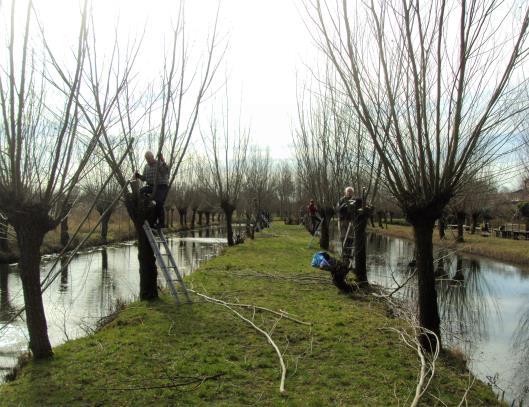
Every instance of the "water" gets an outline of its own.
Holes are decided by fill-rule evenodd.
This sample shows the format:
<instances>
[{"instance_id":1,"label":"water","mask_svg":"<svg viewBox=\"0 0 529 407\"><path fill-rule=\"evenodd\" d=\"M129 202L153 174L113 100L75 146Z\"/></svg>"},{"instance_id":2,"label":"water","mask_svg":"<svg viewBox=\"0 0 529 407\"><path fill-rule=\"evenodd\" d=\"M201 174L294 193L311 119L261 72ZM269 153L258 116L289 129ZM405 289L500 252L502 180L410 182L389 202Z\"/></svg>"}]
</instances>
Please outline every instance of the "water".
<instances>
[{"instance_id":1,"label":"water","mask_svg":"<svg viewBox=\"0 0 529 407\"><path fill-rule=\"evenodd\" d=\"M525 400L524 405L529 402L529 271L514 266L488 259L458 254L446 249L435 249L438 300L442 325L442 333L445 346L456 348L463 352L468 362L469 368L478 378L493 385L495 392L501 396L504 391L505 400L514 401ZM414 244L410 241L371 234L368 239L368 281L387 287L397 287L393 278L400 284L404 283L413 272L408 263L413 259ZM416 297L416 281L413 277L406 286L398 292L401 298L412 299Z\"/></svg>"},{"instance_id":2,"label":"water","mask_svg":"<svg viewBox=\"0 0 529 407\"><path fill-rule=\"evenodd\" d=\"M56 346L68 340L84 336L94 328L100 319L112 313L117 301L129 302L137 298L139 290L139 276L136 246L132 242L95 250L77 255L67 268L42 295L48 324L48 332L52 346ZM225 241L223 228L212 228L193 231L177 236L172 236L168 238L172 253L182 274L189 274L198 267L200 263L218 255ZM19 318L0 332L0 383L15 364L19 355L27 349L28 338L25 321ZM22 286L16 265L0 265L0 327L10 320L23 305ZM53 265L52 261L43 262L41 273L43 279ZM165 286L161 271L159 277L159 285Z\"/></svg>"}]
</instances>

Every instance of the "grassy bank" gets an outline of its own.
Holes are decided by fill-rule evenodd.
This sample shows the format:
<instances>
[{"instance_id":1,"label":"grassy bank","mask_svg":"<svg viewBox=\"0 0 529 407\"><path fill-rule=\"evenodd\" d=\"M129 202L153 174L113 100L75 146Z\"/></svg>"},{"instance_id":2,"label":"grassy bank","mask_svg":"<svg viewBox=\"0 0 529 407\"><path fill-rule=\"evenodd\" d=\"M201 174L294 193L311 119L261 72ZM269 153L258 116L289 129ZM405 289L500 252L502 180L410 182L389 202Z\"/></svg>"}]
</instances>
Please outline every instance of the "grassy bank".
<instances>
[{"instance_id":1,"label":"grassy bank","mask_svg":"<svg viewBox=\"0 0 529 407\"><path fill-rule=\"evenodd\" d=\"M492 236L486 237L482 236L478 233L475 234L465 233L464 238L465 242L459 243L455 241L457 232L454 230L447 230L445 234L446 238L440 241L437 230L434 230L433 241L435 245L445 247L465 253L475 255L483 256L502 261L516 264L527 267L529 260L529 241L498 238ZM388 229L374 228L370 228L370 231L388 236L413 240L413 230L411 226L393 225L388 225Z\"/></svg>"},{"instance_id":2,"label":"grassy bank","mask_svg":"<svg viewBox=\"0 0 529 407\"><path fill-rule=\"evenodd\" d=\"M224 307L197 299L193 305L175 306L168 296L152 303L133 303L126 307L115 319L94 335L70 342L55 349L55 357L51 361L31 363L24 368L16 381L0 387L0 405L286 405L302 406L349 405L389 406L409 404L414 394L419 364L416 353L402 343L390 327L403 328L404 322L387 317L387 308L372 296L339 294L326 273L308 267L313 250L306 249L309 235L299 227L278 225L256 239L226 250L224 254L210 261L188 278L188 284L198 291L227 301L251 304L289 312L301 320L314 323L309 327L269 313L236 308L239 312L273 334L287 365L286 393L281 396L278 390L280 373L277 355L263 336ZM438 398L448 405L458 405L470 380L461 362L445 354L438 363L435 379L420 405L442 405ZM467 397L471 406L490 406L496 404L493 394L484 384L475 382Z\"/></svg>"}]
</instances>

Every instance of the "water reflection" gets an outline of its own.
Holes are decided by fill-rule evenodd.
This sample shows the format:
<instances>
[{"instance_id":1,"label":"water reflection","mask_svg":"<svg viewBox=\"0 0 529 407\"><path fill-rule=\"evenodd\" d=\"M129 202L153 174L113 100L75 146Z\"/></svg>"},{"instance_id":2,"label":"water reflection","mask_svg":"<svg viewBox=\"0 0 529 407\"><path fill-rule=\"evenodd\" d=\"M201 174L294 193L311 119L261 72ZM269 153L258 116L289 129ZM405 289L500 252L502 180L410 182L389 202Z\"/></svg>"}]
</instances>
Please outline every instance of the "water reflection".
<instances>
[{"instance_id":1,"label":"water reflection","mask_svg":"<svg viewBox=\"0 0 529 407\"><path fill-rule=\"evenodd\" d=\"M486 301L490 298L495 299L495 292L481 272L480 263L474 259L465 259L459 255L452 256L446 255L444 262L448 263L443 274L437 277L437 288L441 320L443 325L444 337L448 345L459 346L465 346L468 354L473 344L488 339L487 317L492 312L497 312L497 301Z\"/></svg>"},{"instance_id":2,"label":"water reflection","mask_svg":"<svg viewBox=\"0 0 529 407\"><path fill-rule=\"evenodd\" d=\"M15 307L11 304L10 300L9 287L9 274L10 270L8 265L0 264L0 322L5 322L11 319L15 315L17 311Z\"/></svg>"},{"instance_id":3,"label":"water reflection","mask_svg":"<svg viewBox=\"0 0 529 407\"><path fill-rule=\"evenodd\" d=\"M529 311L527 307L529 296L529 273L516 267L486 259L469 256L464 256L444 248L434 250L437 294L442 325L442 334L445 345L459 348L468 360L471 371L486 382L488 377L496 377L496 382L505 392L506 400L520 400L520 395L527 394L527 383L529 383ZM410 276L409 261L414 258L412 242L378 235L370 235L368 241L368 277L371 282L389 288L393 288L405 282ZM397 293L400 298L414 301L417 293L417 282L414 276L406 286ZM520 308L525 309L520 318Z\"/></svg>"},{"instance_id":4,"label":"water reflection","mask_svg":"<svg viewBox=\"0 0 529 407\"><path fill-rule=\"evenodd\" d=\"M129 302L137 297L139 286L139 278L136 247L132 244L121 244L77 255L65 268L65 259L61 259L60 264L61 269L60 276L43 295L43 300L48 322L48 331L52 345L56 346L66 340L85 335L94 328L99 320L113 311L118 301ZM220 253L222 245L219 240L225 235L222 227L209 230L191 231L186 235L168 236L169 244L176 262L184 275L190 273L198 267L200 263ZM22 289L17 266L0 265L0 326L9 321L23 305ZM16 363L16 356L27 348L27 335L24 320L17 319L0 332L0 382L7 369ZM41 272L43 278L50 270L53 262L43 262ZM165 287L165 281L159 272L159 285Z\"/></svg>"},{"instance_id":5,"label":"water reflection","mask_svg":"<svg viewBox=\"0 0 529 407\"><path fill-rule=\"evenodd\" d=\"M519 379L517 383L515 383L515 390L516 398L520 400L529 400L529 381L525 379L529 378L529 306L526 306L521 313L521 316L513 336L513 352L516 356L518 361L515 367L516 375Z\"/></svg>"},{"instance_id":6,"label":"water reflection","mask_svg":"<svg viewBox=\"0 0 529 407\"><path fill-rule=\"evenodd\" d=\"M60 260L61 273L60 274L60 281L59 290L60 292L64 292L68 290L68 270L67 257L62 257Z\"/></svg>"}]
</instances>

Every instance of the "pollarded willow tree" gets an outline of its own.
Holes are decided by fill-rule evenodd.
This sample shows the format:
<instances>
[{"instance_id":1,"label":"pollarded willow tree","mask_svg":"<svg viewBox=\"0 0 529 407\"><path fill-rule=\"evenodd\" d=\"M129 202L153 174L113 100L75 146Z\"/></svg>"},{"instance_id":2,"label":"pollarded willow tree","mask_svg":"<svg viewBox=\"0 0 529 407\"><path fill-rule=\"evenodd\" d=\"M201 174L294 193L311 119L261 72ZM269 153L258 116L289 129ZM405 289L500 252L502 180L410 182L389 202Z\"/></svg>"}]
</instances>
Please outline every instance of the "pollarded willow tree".
<instances>
[{"instance_id":1,"label":"pollarded willow tree","mask_svg":"<svg viewBox=\"0 0 529 407\"><path fill-rule=\"evenodd\" d=\"M129 70L139 51L138 44L129 47L126 58L119 62L109 63L106 70L99 69L94 55L89 55L90 66L87 84L91 92L90 103L91 108L83 109L83 116L92 132L101 130L102 136L99 146L107 163L114 173L123 191L123 200L134 226L137 238L140 281L140 300L152 300L158 298L157 270L155 257L143 228L145 221L151 218L153 209L148 204L148 200L141 196L139 181L129 181L135 171L143 171L143 154L148 150L154 151L156 156L162 153L170 170L169 189L174 182L187 151L206 95L209 90L225 49L220 47L217 30L218 9L211 32L205 44L204 53L200 55L191 52L188 42L184 8L181 4L167 49L163 49L162 64L159 80L151 83L146 92L138 92L138 85L133 85L130 79L125 81L117 79L114 71ZM119 158L124 146L135 146L122 164ZM109 98L108 89L124 87L118 99ZM114 55L121 56L117 40ZM115 99L117 114L110 110ZM153 195L157 194L155 185Z\"/></svg>"},{"instance_id":2,"label":"pollarded willow tree","mask_svg":"<svg viewBox=\"0 0 529 407\"><path fill-rule=\"evenodd\" d=\"M247 156L250 130L243 128L239 117L238 125L232 126L229 109L227 101L224 112L219 124L216 117L211 117L207 132L202 132L205 154L205 164L200 167L200 179L206 190L215 196L225 216L227 232L227 242L231 247L234 243L232 222L233 214L239 203L239 199L242 191L247 170Z\"/></svg>"},{"instance_id":3,"label":"pollarded willow tree","mask_svg":"<svg viewBox=\"0 0 529 407\"><path fill-rule=\"evenodd\" d=\"M295 191L295 179L293 170L291 165L288 161L284 161L276 165L275 170L273 173L275 178L274 185L275 183L275 192L277 196L278 206L277 211L281 219L288 220L290 223L293 213L293 209L292 209Z\"/></svg>"},{"instance_id":4,"label":"pollarded willow tree","mask_svg":"<svg viewBox=\"0 0 529 407\"><path fill-rule=\"evenodd\" d=\"M84 196L90 201L95 201L95 209L101 218L100 236L102 245L108 243L108 228L112 215L118 206L116 199L119 195L122 189L116 180L112 176L112 171L101 157L96 160L92 160L92 169L87 175L83 183L83 188Z\"/></svg>"},{"instance_id":5,"label":"pollarded willow tree","mask_svg":"<svg viewBox=\"0 0 529 407\"><path fill-rule=\"evenodd\" d=\"M47 358L52 355L42 297L40 274L40 248L45 235L58 226L69 210L77 185L86 173L89 158L97 146L101 132L85 133L79 130L80 117L78 103L86 56L87 20L87 1L82 10L76 49L70 59L61 59L62 70L56 69L56 64L48 62L53 55L49 46L33 22L35 10L31 1L26 2L23 12L18 7L18 3L13 1L6 20L6 54L2 55L0 75L0 207L7 220L15 229L20 256L19 267L23 290L30 349L35 359ZM15 15L23 13L19 27Z\"/></svg>"},{"instance_id":6,"label":"pollarded willow tree","mask_svg":"<svg viewBox=\"0 0 529 407\"><path fill-rule=\"evenodd\" d=\"M250 235L252 238L257 227L261 228L265 226L262 216L264 210L269 211L273 195L273 188L272 163L270 159L270 154L269 150L263 151L256 146L252 146L247 157L247 165L243 190L243 194L245 203L246 218L253 219Z\"/></svg>"},{"instance_id":7,"label":"pollarded willow tree","mask_svg":"<svg viewBox=\"0 0 529 407\"><path fill-rule=\"evenodd\" d=\"M329 251L330 235L330 222L335 213L335 206L344 188L352 180L353 170L353 164L348 151L352 148L352 133L351 122L343 119L340 112L341 106L337 100L331 87L315 92L304 90L298 97L298 126L293 135L297 165L298 178L302 184L304 190L315 200L321 220L320 231L320 247Z\"/></svg>"},{"instance_id":8,"label":"pollarded willow tree","mask_svg":"<svg viewBox=\"0 0 529 407\"><path fill-rule=\"evenodd\" d=\"M381 165L369 137L360 125L356 115L352 111L347 98L337 90L335 78L330 73L330 67L321 85L323 90L311 96L310 101L311 106L306 112L299 110L300 131L295 135L296 155L298 162L299 176L306 190L315 198L320 208L320 213L323 217L320 244L322 248L328 249L330 219L335 214L336 204L343 194L345 187L352 186L355 192L354 198L358 201L355 212L349 218L351 224L340 225L340 239L349 240L344 244L353 244L354 270L357 282L362 285L367 284L367 226L379 188Z\"/></svg>"},{"instance_id":9,"label":"pollarded willow tree","mask_svg":"<svg viewBox=\"0 0 529 407\"><path fill-rule=\"evenodd\" d=\"M425 329L420 338L424 349L434 350L440 342L440 325L433 263L432 234L434 224L451 198L482 168L487 165L500 153L519 124L519 116L528 106L520 91L526 85L519 72L527 55L526 45L529 8L519 9L511 2L476 0L423 2L404 0L397 2L383 0L362 2L308 0L305 6L315 31L314 38L326 57L335 66L341 80L340 89L348 96L352 110L368 133L382 163L385 182L413 227L417 252L419 324ZM377 126L374 118L382 115L385 125Z\"/></svg>"}]
</instances>

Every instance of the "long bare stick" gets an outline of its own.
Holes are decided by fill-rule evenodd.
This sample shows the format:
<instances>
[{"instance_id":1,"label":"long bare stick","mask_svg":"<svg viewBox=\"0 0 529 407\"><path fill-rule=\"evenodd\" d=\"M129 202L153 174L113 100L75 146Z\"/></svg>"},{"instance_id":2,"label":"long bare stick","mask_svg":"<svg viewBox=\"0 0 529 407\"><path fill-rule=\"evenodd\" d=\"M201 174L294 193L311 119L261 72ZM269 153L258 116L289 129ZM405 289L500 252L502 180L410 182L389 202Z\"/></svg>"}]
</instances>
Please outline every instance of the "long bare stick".
<instances>
[{"instance_id":1,"label":"long bare stick","mask_svg":"<svg viewBox=\"0 0 529 407\"><path fill-rule=\"evenodd\" d=\"M281 376L280 385L279 389L280 393L284 393L285 389L286 367L281 352L276 344L268 333L259 327L249 319L245 317L236 310L228 303L224 301L211 297L207 296L196 291L191 289L187 289L190 291L199 296L203 298L207 301L213 303L226 307L240 318L252 326L256 330L265 336L268 341L274 349L279 359L280 364L281 368ZM279 314L286 318L285 314ZM237 305L239 304L230 304L232 305ZM265 309L269 312L271 310Z\"/></svg>"}]
</instances>

